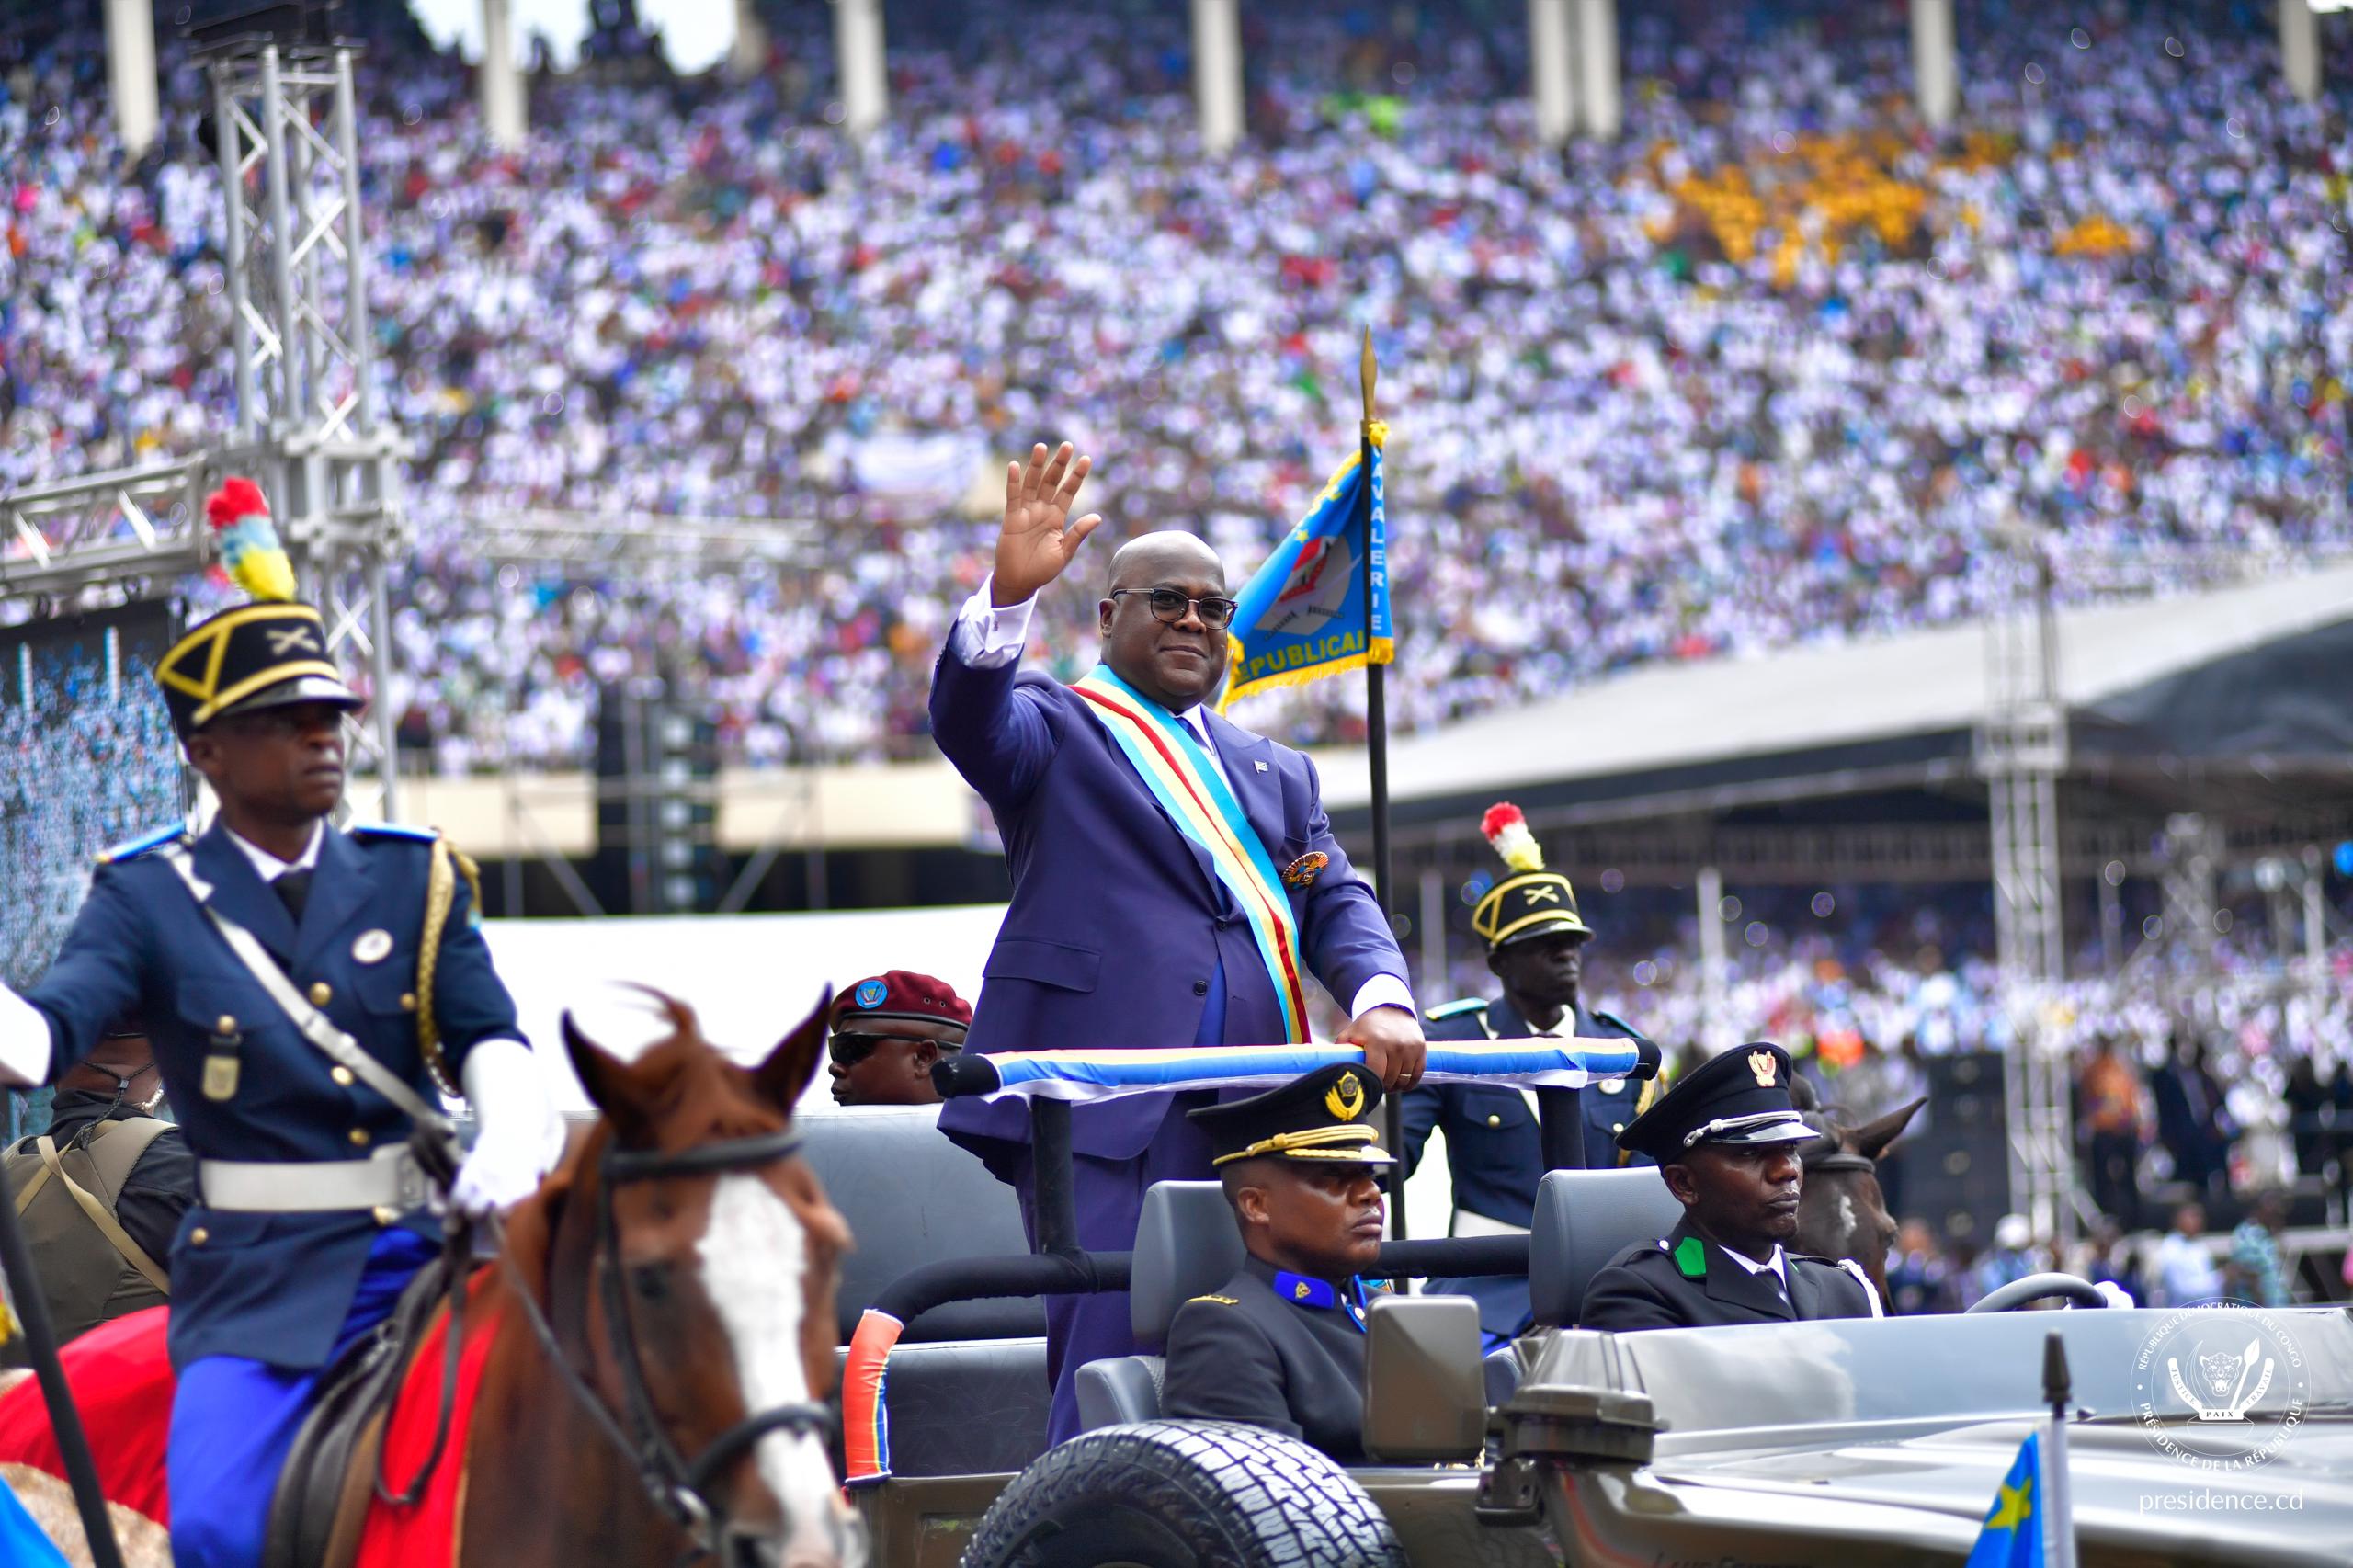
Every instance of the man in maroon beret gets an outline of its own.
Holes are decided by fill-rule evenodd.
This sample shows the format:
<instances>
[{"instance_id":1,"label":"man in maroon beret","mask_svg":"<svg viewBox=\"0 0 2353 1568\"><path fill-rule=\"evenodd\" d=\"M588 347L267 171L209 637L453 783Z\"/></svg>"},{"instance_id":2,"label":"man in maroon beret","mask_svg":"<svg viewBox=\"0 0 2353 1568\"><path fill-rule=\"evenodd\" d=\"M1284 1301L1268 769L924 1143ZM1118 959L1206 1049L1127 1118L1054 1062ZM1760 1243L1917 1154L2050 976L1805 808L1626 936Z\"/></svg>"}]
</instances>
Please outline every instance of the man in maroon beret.
<instances>
[{"instance_id":1,"label":"man in maroon beret","mask_svg":"<svg viewBox=\"0 0 2353 1568\"><path fill-rule=\"evenodd\" d=\"M829 1014L829 1070L834 1098L842 1106L928 1105L939 1102L930 1071L942 1053L961 1051L972 1008L945 981L912 971L896 970L861 981L837 994Z\"/></svg>"}]
</instances>

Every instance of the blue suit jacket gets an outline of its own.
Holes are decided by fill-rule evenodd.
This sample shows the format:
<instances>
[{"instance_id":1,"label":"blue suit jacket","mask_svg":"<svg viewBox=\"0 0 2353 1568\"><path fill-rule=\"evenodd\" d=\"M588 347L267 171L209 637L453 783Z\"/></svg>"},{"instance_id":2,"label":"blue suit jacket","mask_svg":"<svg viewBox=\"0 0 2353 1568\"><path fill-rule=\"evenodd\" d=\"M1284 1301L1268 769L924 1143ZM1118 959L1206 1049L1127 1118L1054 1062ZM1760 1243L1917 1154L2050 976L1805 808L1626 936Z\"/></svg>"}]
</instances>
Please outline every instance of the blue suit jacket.
<instances>
[{"instance_id":1,"label":"blue suit jacket","mask_svg":"<svg viewBox=\"0 0 2353 1568\"><path fill-rule=\"evenodd\" d=\"M981 1051L1060 1048L1183 1047L1196 1042L1211 973L1222 964L1228 995L1223 1040L1264 1044L1283 1039L1280 1005L1247 925L1202 854L1176 828L1077 693L1040 675L971 668L949 650L938 661L928 704L939 748L993 810L1010 861L1014 895L987 963L967 1048ZM1313 850L1329 860L1309 887L1287 889L1306 966L1345 1006L1374 974L1407 975L1405 963L1370 892L1356 876L1327 823L1313 766L1302 756L1208 713L1209 729L1234 794L1278 869ZM1148 1095L1081 1108L1073 1117L1074 1153L1119 1160L1141 1153L1162 1123L1170 1096ZM943 1109L940 1126L990 1159L983 1140L1027 1141L1027 1110L1020 1105L953 1102Z\"/></svg>"},{"instance_id":2,"label":"blue suit jacket","mask_svg":"<svg viewBox=\"0 0 2353 1568\"><path fill-rule=\"evenodd\" d=\"M1471 1084L1446 1084L1412 1090L1401 1099L1401 1154L1410 1173L1417 1166L1432 1130L1443 1130L1456 1207L1521 1227L1530 1224L1537 1186L1543 1173L1540 1126L1516 1087ZM1619 1149L1614 1137L1645 1099L1645 1085L1620 1079L1594 1082L1574 1095L1582 1116L1588 1169L1654 1163ZM1425 1030L1429 1040L1522 1038L1533 1033L1506 997L1481 1007L1440 1008ZM1574 1033L1587 1039L1632 1038L1636 1032L1608 1014L1593 1014L1579 1006Z\"/></svg>"},{"instance_id":3,"label":"blue suit jacket","mask_svg":"<svg viewBox=\"0 0 2353 1568\"><path fill-rule=\"evenodd\" d=\"M48 1017L53 1039L51 1076L89 1051L108 1026L134 1008L144 1020L175 1114L199 1159L315 1161L358 1158L409 1137L411 1119L362 1082L338 1084L332 1062L307 1041L228 948L172 867L152 850L124 852L97 869L87 899L54 962L26 998ZM328 987L321 1010L428 1099L437 1101L416 1038L415 990L432 835L409 829L327 830L300 929L281 900L218 825L193 843L193 866L217 909L252 932L306 994ZM270 1214L210 1210L199 1202L184 1219L172 1249L171 1348L176 1366L223 1353L304 1369L323 1363L343 1322L380 1224L372 1213ZM433 994L435 1014L452 1075L473 1043L497 1035L520 1039L512 1002L493 969L462 877L440 944ZM225 1101L206 1098L200 1083L213 1029L226 1016L242 1035L237 1088ZM362 963L354 945L371 930L391 937L389 955ZM438 1237L440 1224L421 1210L402 1220Z\"/></svg>"}]
</instances>

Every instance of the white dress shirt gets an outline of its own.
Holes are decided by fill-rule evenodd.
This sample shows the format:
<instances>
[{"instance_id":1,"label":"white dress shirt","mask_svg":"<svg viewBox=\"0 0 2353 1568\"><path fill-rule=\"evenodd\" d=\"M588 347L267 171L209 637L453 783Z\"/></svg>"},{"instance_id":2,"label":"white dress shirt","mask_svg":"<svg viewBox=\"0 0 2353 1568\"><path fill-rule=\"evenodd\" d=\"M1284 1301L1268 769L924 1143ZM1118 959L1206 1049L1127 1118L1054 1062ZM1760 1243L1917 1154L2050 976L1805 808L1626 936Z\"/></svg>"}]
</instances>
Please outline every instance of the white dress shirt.
<instances>
[{"instance_id":1,"label":"white dress shirt","mask_svg":"<svg viewBox=\"0 0 2353 1568\"><path fill-rule=\"evenodd\" d=\"M1789 1290L1785 1255L1781 1246L1777 1243L1768 1260L1761 1264L1727 1246L1720 1248L1726 1255L1752 1275L1760 1275L1769 1271L1775 1276L1784 1300L1794 1304Z\"/></svg>"},{"instance_id":2,"label":"white dress shirt","mask_svg":"<svg viewBox=\"0 0 2353 1568\"><path fill-rule=\"evenodd\" d=\"M991 598L993 577L986 578L961 608L950 634L953 652L963 664L976 669L999 669L1017 661L1026 646L1036 601L1035 596L1011 606L995 607ZM1397 976L1381 973L1361 986L1351 1002L1350 1017L1359 1017L1376 1006L1395 1006L1413 1014L1417 1011L1408 985ZM1199 744L1231 790L1233 781L1213 742L1199 704L1174 714Z\"/></svg>"},{"instance_id":3,"label":"white dress shirt","mask_svg":"<svg viewBox=\"0 0 2353 1568\"><path fill-rule=\"evenodd\" d=\"M302 853L291 862L282 860L223 826L224 835L246 858L264 884L274 884L278 879L291 871L315 869L319 859L324 829L323 824L314 824L313 833Z\"/></svg>"}]
</instances>

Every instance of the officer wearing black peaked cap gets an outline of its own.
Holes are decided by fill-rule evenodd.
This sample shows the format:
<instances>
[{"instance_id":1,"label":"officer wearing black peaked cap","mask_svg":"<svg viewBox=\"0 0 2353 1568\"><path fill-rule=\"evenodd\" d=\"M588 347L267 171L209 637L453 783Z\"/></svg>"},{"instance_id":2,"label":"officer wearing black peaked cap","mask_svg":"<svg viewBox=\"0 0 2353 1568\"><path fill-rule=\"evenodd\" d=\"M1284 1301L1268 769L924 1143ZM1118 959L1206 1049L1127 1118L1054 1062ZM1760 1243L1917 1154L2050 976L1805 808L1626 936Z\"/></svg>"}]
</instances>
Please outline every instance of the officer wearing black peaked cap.
<instances>
[{"instance_id":1,"label":"officer wearing black peaked cap","mask_svg":"<svg viewBox=\"0 0 2353 1568\"><path fill-rule=\"evenodd\" d=\"M1796 1236L1802 1170L1798 1150L1817 1134L1800 1119L1790 1097L1790 1061L1781 1047L1759 1041L1725 1051L1688 1074L1619 1135L1621 1147L1650 1155L1686 1213L1670 1235L1628 1247L1594 1276L1575 1326L1601 1331L1883 1315L1879 1299L1858 1263L1789 1253L1784 1245Z\"/></svg>"},{"instance_id":2,"label":"officer wearing black peaked cap","mask_svg":"<svg viewBox=\"0 0 2353 1568\"><path fill-rule=\"evenodd\" d=\"M1190 1111L1211 1137L1213 1158L1248 1253L1243 1267L1216 1291L1185 1302L1171 1322L1162 1408L1170 1418L1239 1420L1302 1438L1342 1462L1361 1462L1366 1286L1359 1275L1376 1264L1385 1220L1379 1174L1395 1161L1377 1142L1381 1084L1362 1067L1336 1064L1251 1098Z\"/></svg>"}]
</instances>

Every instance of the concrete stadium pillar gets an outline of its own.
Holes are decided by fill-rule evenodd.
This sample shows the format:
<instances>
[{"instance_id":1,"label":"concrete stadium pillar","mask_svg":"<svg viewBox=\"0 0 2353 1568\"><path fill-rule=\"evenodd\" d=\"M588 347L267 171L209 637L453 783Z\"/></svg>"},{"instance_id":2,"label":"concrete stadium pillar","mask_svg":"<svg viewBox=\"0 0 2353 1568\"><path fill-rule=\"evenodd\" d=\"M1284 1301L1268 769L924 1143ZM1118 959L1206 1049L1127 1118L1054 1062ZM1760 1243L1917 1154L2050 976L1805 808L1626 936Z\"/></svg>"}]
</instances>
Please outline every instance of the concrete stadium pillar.
<instances>
[{"instance_id":1,"label":"concrete stadium pillar","mask_svg":"<svg viewBox=\"0 0 2353 1568\"><path fill-rule=\"evenodd\" d=\"M111 99L118 135L127 155L135 160L153 142L159 120L153 0L107 0L105 13Z\"/></svg>"},{"instance_id":2,"label":"concrete stadium pillar","mask_svg":"<svg viewBox=\"0 0 2353 1568\"><path fill-rule=\"evenodd\" d=\"M1729 969L1722 911L1723 885L1720 869L1711 864L1699 869L1697 880L1698 921L1701 959L1701 1047L1711 1056L1727 1044Z\"/></svg>"},{"instance_id":3,"label":"concrete stadium pillar","mask_svg":"<svg viewBox=\"0 0 2353 1568\"><path fill-rule=\"evenodd\" d=\"M769 34L756 9L756 0L735 0L735 37L728 54L727 68L730 76L738 80L747 79L759 74L766 66L769 51Z\"/></svg>"},{"instance_id":4,"label":"concrete stadium pillar","mask_svg":"<svg viewBox=\"0 0 2353 1568\"><path fill-rule=\"evenodd\" d=\"M861 140L881 127L887 119L889 107L882 0L835 0L835 39L840 95L845 112L844 128L852 138Z\"/></svg>"},{"instance_id":5,"label":"concrete stadium pillar","mask_svg":"<svg viewBox=\"0 0 2353 1568\"><path fill-rule=\"evenodd\" d=\"M1422 869L1418 879L1420 970L1416 982L1423 996L1434 1000L1446 994L1447 964L1445 878L1438 868L1432 866Z\"/></svg>"},{"instance_id":6,"label":"concrete stadium pillar","mask_svg":"<svg viewBox=\"0 0 2353 1568\"><path fill-rule=\"evenodd\" d=\"M1198 119L1204 150L1213 154L1227 152L1240 141L1244 131L1244 94L1238 0L1191 0L1192 39Z\"/></svg>"},{"instance_id":7,"label":"concrete stadium pillar","mask_svg":"<svg viewBox=\"0 0 2353 1568\"><path fill-rule=\"evenodd\" d=\"M2279 0L2279 18L2284 74L2292 93L2302 101L2311 103L2318 97L2322 82L2316 17L2309 0Z\"/></svg>"},{"instance_id":8,"label":"concrete stadium pillar","mask_svg":"<svg viewBox=\"0 0 2353 1568\"><path fill-rule=\"evenodd\" d=\"M1598 140L1613 140L1620 133L1622 122L1621 67L1617 23L1617 0L1577 0L1574 56L1579 78L1576 95L1586 133Z\"/></svg>"},{"instance_id":9,"label":"concrete stadium pillar","mask_svg":"<svg viewBox=\"0 0 2353 1568\"><path fill-rule=\"evenodd\" d=\"M525 140L528 123L525 83L517 62L510 0L481 0L484 40L479 83L481 108L485 131L492 144L506 151L518 148Z\"/></svg>"},{"instance_id":10,"label":"concrete stadium pillar","mask_svg":"<svg viewBox=\"0 0 2353 1568\"><path fill-rule=\"evenodd\" d=\"M1957 72L1952 0L1910 0L1910 17L1916 107L1925 123L1939 131L1950 124L1957 108Z\"/></svg>"},{"instance_id":11,"label":"concrete stadium pillar","mask_svg":"<svg viewBox=\"0 0 2353 1568\"><path fill-rule=\"evenodd\" d=\"M1571 6L1575 0L1529 0L1531 90L1538 137L1549 146L1564 144L1575 131L1576 119Z\"/></svg>"}]
</instances>

